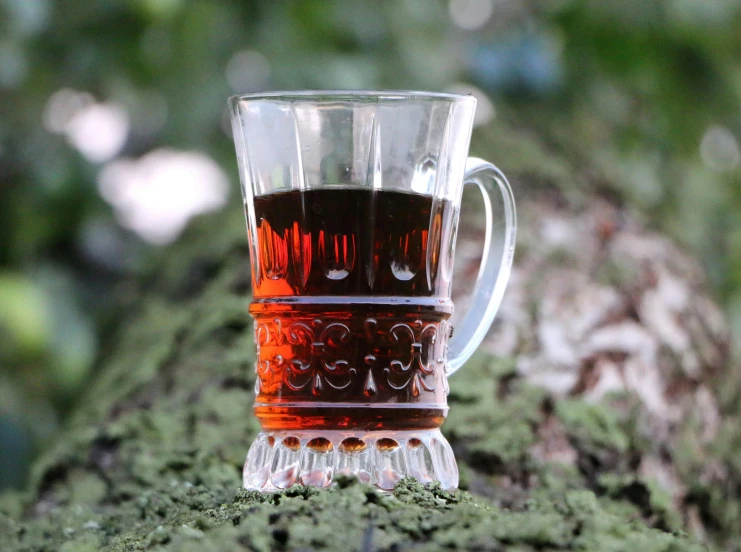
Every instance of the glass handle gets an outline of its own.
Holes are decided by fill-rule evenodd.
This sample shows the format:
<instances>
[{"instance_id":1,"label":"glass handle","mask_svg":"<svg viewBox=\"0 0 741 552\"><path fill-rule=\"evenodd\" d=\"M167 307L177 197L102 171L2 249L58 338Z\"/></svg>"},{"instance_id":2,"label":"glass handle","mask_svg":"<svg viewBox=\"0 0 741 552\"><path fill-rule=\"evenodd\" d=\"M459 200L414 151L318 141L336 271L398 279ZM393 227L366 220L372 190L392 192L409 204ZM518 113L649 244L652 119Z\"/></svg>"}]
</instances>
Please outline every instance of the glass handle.
<instances>
[{"instance_id":1,"label":"glass handle","mask_svg":"<svg viewBox=\"0 0 741 552\"><path fill-rule=\"evenodd\" d=\"M510 273L514 255L516 228L516 212L513 194L508 182L502 172L492 164L476 157L468 157L463 184L475 184L482 193L486 219L486 232L483 255L470 305L455 329L454 335L450 338L447 368L448 376L458 370L470 357L483 340L499 308ZM503 241L494 239L494 229L502 224L502 220L494 219L493 206L499 203L497 192L501 193L504 229Z\"/></svg>"}]
</instances>

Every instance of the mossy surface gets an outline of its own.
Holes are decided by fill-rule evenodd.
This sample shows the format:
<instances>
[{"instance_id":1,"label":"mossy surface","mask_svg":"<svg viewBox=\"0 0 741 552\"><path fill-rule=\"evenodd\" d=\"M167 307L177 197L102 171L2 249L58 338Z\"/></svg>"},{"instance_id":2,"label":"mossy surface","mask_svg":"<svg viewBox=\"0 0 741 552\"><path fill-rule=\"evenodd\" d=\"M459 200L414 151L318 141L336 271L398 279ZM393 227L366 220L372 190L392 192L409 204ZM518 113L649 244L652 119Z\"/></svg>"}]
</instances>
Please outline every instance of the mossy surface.
<instances>
[{"instance_id":1,"label":"mossy surface","mask_svg":"<svg viewBox=\"0 0 741 552\"><path fill-rule=\"evenodd\" d=\"M450 415L443 428L459 459L462 491L450 493L406 479L388 496L350 480L342 480L328 492L299 487L269 496L239 490L241 464L258 427L251 413L254 389L252 326L246 309L249 299L249 272L241 211L197 221L182 241L164 253L151 274L130 291L119 329L112 335L100 361L99 376L69 424L34 466L32 483L26 493L0 496L0 549L4 552L122 550L192 551L269 550L558 550L663 552L706 549L684 534L686 518L655 483L636 474L635 459L651 442L635 430L632 422L605 405L584 403L581 399L555 400L517 375L514 360L477 355L451 380ZM713 527L730 543L728 527L741 517L735 491L698 478L694 497L701 517L726 513ZM682 474L690 479L704 458L691 450L692 435L688 435ZM724 442L730 448L739 433L729 426ZM552 166L543 180L563 172Z\"/></svg>"},{"instance_id":2,"label":"mossy surface","mask_svg":"<svg viewBox=\"0 0 741 552\"><path fill-rule=\"evenodd\" d=\"M221 492L173 480L108 508L84 506L54 508L33 522L20 524L5 518L1 527L9 550L59 550L80 551L105 549L115 551L146 550L168 551L293 550L502 550L554 550L617 551L639 549L658 552L705 550L680 535L650 528L638 518L630 519L611 513L601 506L594 494L588 491L557 493L547 499L533 499L517 509L504 509L462 491L448 493L435 486L423 487L415 480L402 480L392 494L382 495L374 489L351 480L339 480L337 486L327 491L301 487L270 495L238 490L225 500Z\"/></svg>"}]
</instances>

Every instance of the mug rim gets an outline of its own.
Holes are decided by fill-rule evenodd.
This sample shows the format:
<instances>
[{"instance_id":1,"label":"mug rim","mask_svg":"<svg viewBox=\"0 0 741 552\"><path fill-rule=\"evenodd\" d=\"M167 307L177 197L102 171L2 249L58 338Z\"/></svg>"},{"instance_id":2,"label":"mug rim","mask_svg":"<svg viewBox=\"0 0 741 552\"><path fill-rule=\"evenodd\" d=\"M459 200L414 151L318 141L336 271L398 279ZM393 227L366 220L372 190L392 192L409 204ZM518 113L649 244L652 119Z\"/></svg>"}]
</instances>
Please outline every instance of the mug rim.
<instances>
[{"instance_id":1,"label":"mug rim","mask_svg":"<svg viewBox=\"0 0 741 552\"><path fill-rule=\"evenodd\" d=\"M435 101L447 100L453 102L461 102L470 101L476 104L476 98L471 94L461 94L441 92L434 92L411 90L365 90L331 89L329 90L304 90L282 91L267 91L263 92L233 95L229 97L229 102L233 104L242 101L268 100L293 102L298 101L313 101L317 102L332 101L368 102L375 103L386 101L394 101L416 99L420 100Z\"/></svg>"}]
</instances>

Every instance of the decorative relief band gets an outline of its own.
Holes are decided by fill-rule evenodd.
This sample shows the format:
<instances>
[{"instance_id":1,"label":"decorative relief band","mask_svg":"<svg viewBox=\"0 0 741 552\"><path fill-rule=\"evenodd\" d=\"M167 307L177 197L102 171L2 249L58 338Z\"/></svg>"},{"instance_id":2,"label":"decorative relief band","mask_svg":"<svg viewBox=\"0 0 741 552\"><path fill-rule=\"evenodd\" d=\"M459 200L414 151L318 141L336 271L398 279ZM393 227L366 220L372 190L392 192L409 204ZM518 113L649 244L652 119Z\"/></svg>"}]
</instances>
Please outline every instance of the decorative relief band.
<instances>
[{"instance_id":1,"label":"decorative relief band","mask_svg":"<svg viewBox=\"0 0 741 552\"><path fill-rule=\"evenodd\" d=\"M447 355L449 325L447 320L400 317L353 317L339 321L294 314L280 317L256 316L255 339L257 347L257 394L261 397L298 398L321 397L325 400L353 400L365 402L421 402L444 403L448 391L444 368Z\"/></svg>"}]
</instances>

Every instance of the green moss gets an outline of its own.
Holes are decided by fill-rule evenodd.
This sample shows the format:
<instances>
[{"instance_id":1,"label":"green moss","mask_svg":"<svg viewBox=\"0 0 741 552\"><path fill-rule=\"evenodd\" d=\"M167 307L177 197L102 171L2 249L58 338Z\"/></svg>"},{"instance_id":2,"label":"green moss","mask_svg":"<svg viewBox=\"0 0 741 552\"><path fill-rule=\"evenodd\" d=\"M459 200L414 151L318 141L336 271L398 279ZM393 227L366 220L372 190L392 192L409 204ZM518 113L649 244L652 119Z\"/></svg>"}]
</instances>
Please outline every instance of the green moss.
<instances>
[{"instance_id":1,"label":"green moss","mask_svg":"<svg viewBox=\"0 0 741 552\"><path fill-rule=\"evenodd\" d=\"M639 523L630 523L603 510L592 493L581 491L553 497L548 501L531 501L521 510L502 510L462 492L447 493L434 486L426 488L412 480L403 480L391 495L383 495L371 488L350 480L342 480L337 487L326 491L298 488L272 495L263 495L241 491L230 502L199 512L182 513L171 501L161 505L155 514L145 514L144 521L125 533L106 538L102 529L90 528L90 539L103 539L110 550L237 550L241 546L256 550L331 550L404 549L414 544L415 549L426 550L452 549L457 550L567 550L626 550L637 543L652 551L701 550L682 538L649 528ZM68 542L82 542L85 532L69 537ZM160 515L158 520L150 520L151 515Z\"/></svg>"},{"instance_id":2,"label":"green moss","mask_svg":"<svg viewBox=\"0 0 741 552\"><path fill-rule=\"evenodd\" d=\"M12 518L21 518L23 511L23 504L27 499L26 494L16 490L10 490L0 493L0 526L3 522L3 520L8 521Z\"/></svg>"},{"instance_id":3,"label":"green moss","mask_svg":"<svg viewBox=\"0 0 741 552\"><path fill-rule=\"evenodd\" d=\"M472 465L487 473L502 474L518 465L521 469L527 461L529 449L535 441L534 427L542 416L541 409L544 393L539 390L512 380L514 367L512 363L481 355L474 358L458 373L451 378L450 413L444 428L454 446L464 448L470 455Z\"/></svg>"},{"instance_id":4,"label":"green moss","mask_svg":"<svg viewBox=\"0 0 741 552\"><path fill-rule=\"evenodd\" d=\"M598 455L611 451L624 454L631 442L618 421L617 415L604 405L590 404L580 400L561 400L556 403L556 414L564 425L568 434L579 449Z\"/></svg>"},{"instance_id":5,"label":"green moss","mask_svg":"<svg viewBox=\"0 0 741 552\"><path fill-rule=\"evenodd\" d=\"M469 451L472 465L488 472L497 472L501 466L517 462L525 461L529 448L535 443L535 436L530 426L526 423L515 421L495 427L485 436L471 444Z\"/></svg>"},{"instance_id":6,"label":"green moss","mask_svg":"<svg viewBox=\"0 0 741 552\"><path fill-rule=\"evenodd\" d=\"M671 498L656 482L643 480L631 475L620 475L612 473L599 475L598 482L598 487L601 493L610 498L615 503L630 507L622 511L627 514L631 510L649 520L652 525L659 526L672 531L680 531L682 527L682 518ZM611 503L606 503L609 509Z\"/></svg>"},{"instance_id":7,"label":"green moss","mask_svg":"<svg viewBox=\"0 0 741 552\"><path fill-rule=\"evenodd\" d=\"M544 465L539 465L537 471L540 487L532 491L533 496L540 496L539 493L541 487L545 491L546 495L555 492L564 492L571 490L584 488L585 482L583 477L576 465L564 463L551 463Z\"/></svg>"}]
</instances>

